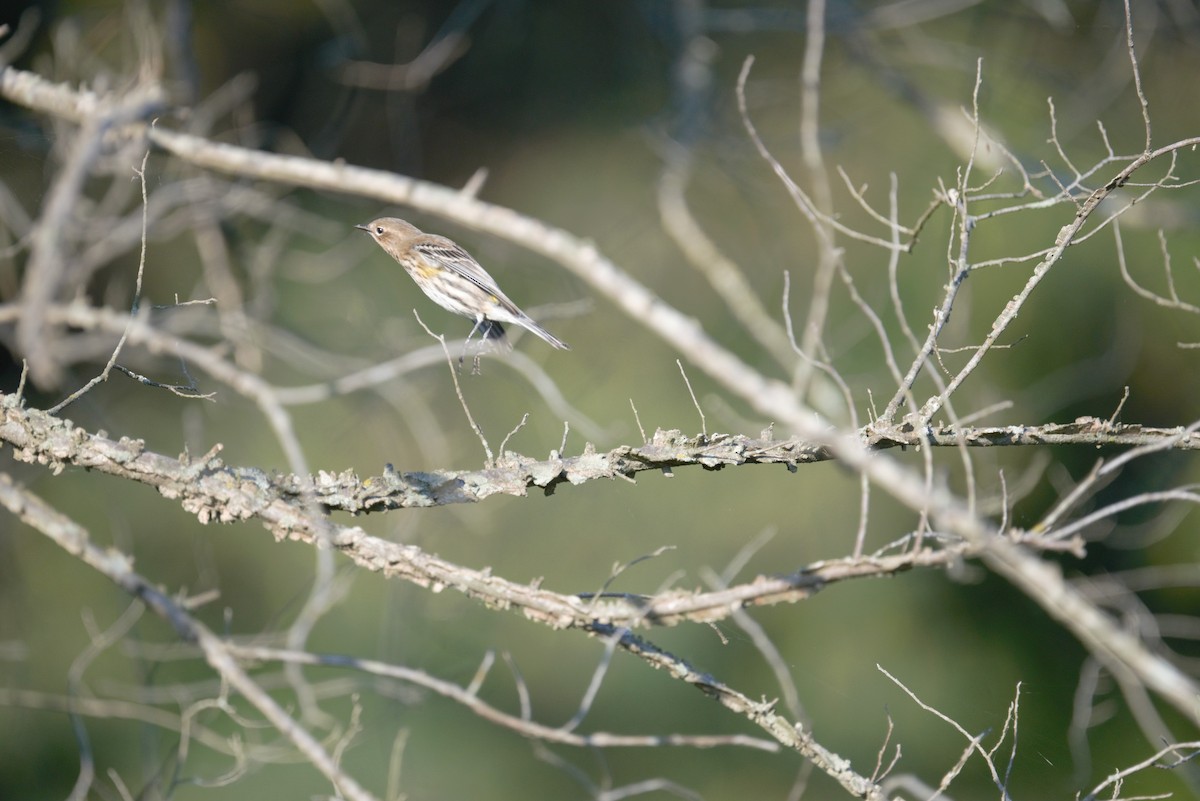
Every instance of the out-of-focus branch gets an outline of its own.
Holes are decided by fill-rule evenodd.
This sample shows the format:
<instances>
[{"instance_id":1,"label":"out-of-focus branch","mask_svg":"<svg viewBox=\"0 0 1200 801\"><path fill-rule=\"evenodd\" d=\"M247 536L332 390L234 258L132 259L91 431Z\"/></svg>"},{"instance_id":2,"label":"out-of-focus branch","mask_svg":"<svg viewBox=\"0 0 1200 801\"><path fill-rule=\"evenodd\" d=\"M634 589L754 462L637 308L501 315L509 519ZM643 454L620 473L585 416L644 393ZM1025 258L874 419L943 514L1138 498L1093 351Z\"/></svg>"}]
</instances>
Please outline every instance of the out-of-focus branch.
<instances>
[{"instance_id":1,"label":"out-of-focus branch","mask_svg":"<svg viewBox=\"0 0 1200 801\"><path fill-rule=\"evenodd\" d=\"M671 72L672 82L670 141L665 148L663 170L658 181L657 204L664 229L693 267L702 274L739 322L775 360L781 368L789 371L797 358L785 330L759 298L738 260L724 253L692 213L688 203L687 188L691 178L695 143L701 138L707 126L714 85L714 67L720 52L716 43L707 36L707 24L712 11L703 0L687 0L671 4L677 37L676 58Z\"/></svg>"},{"instance_id":2,"label":"out-of-focus branch","mask_svg":"<svg viewBox=\"0 0 1200 801\"><path fill-rule=\"evenodd\" d=\"M686 187L690 171L689 156L681 155L670 159L659 180L658 195L659 212L665 228L693 266L702 273L744 327L780 365L786 367L795 362L796 358L785 332L763 305L749 284L740 266L721 251L693 216L687 202Z\"/></svg>"},{"instance_id":3,"label":"out-of-focus branch","mask_svg":"<svg viewBox=\"0 0 1200 801\"><path fill-rule=\"evenodd\" d=\"M343 771L322 745L251 678L230 654L225 643L184 608L132 569L132 559L112 548L102 548L90 542L88 532L34 495L14 485L8 476L0 474L0 503L16 516L49 537L67 551L107 577L131 595L139 599L174 628L182 638L199 646L210 666L265 717L283 735L345 796L356 801L371 801L374 797Z\"/></svg>"},{"instance_id":4,"label":"out-of-focus branch","mask_svg":"<svg viewBox=\"0 0 1200 801\"><path fill-rule=\"evenodd\" d=\"M28 267L23 285L22 302L25 312L17 327L18 342L28 362L33 379L42 386L56 386L60 378L60 368L51 356L53 339L46 331L45 310L62 286L69 268L64 242L72 229L71 218L76 205L82 197L83 183L94 162L100 155L110 130L153 113L162 107L164 95L160 87L152 85L139 88L119 97L100 101L86 118L70 156L51 189L46 205L34 230ZM12 71L5 68L4 75Z\"/></svg>"},{"instance_id":5,"label":"out-of-focus branch","mask_svg":"<svg viewBox=\"0 0 1200 801\"><path fill-rule=\"evenodd\" d=\"M553 727L508 713L482 700L473 689L440 679L424 671L369 659L361 659L336 654L328 655L258 646L232 646L228 647L234 656L245 661L260 662L276 661L293 664L346 668L387 679L392 679L420 686L462 705L480 717L524 736L546 742L581 747L611 748L618 747L648 747L671 746L705 748L720 746L743 746L773 753L779 751L778 742L742 735L623 735L605 732L578 734L559 727Z\"/></svg>"}]
</instances>

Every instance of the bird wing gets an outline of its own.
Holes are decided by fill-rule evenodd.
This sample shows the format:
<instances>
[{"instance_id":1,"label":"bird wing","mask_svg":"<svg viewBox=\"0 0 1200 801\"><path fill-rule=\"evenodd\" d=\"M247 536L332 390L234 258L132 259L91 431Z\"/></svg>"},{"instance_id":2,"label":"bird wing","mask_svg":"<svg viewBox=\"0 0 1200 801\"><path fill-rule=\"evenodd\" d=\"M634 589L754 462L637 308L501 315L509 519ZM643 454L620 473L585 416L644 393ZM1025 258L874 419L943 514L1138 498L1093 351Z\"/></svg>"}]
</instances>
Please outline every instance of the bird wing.
<instances>
[{"instance_id":1,"label":"bird wing","mask_svg":"<svg viewBox=\"0 0 1200 801\"><path fill-rule=\"evenodd\" d=\"M525 317L524 313L502 292L495 281L478 262L475 258L453 241L441 237L429 236L426 240L412 246L425 257L441 267L461 276L495 299L506 310L520 317Z\"/></svg>"}]
</instances>

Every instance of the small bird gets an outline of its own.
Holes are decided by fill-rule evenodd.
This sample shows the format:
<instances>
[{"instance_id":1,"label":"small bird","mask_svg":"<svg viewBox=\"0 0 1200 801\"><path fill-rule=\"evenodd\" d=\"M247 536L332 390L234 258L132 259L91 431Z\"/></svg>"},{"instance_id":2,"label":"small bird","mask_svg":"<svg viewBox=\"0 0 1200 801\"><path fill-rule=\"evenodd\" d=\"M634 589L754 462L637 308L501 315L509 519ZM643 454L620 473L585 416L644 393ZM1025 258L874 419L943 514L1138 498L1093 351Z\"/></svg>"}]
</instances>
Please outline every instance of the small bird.
<instances>
[{"instance_id":1,"label":"small bird","mask_svg":"<svg viewBox=\"0 0 1200 801\"><path fill-rule=\"evenodd\" d=\"M504 323L516 324L532 332L555 348L568 350L569 346L545 330L511 301L487 272L469 253L447 237L424 233L400 218L384 217L355 227L367 232L379 246L401 265L427 296L446 310L476 320L468 340L478 331L486 339L505 345Z\"/></svg>"}]
</instances>

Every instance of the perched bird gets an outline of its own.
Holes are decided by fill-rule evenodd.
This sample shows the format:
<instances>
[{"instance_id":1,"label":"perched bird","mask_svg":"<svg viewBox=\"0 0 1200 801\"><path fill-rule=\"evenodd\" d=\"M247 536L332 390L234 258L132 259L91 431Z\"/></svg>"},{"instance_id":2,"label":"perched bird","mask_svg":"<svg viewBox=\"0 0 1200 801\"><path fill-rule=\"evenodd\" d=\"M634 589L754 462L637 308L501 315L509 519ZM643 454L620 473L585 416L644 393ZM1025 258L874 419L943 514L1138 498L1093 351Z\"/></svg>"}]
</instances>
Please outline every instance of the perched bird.
<instances>
[{"instance_id":1,"label":"perched bird","mask_svg":"<svg viewBox=\"0 0 1200 801\"><path fill-rule=\"evenodd\" d=\"M569 346L545 330L513 303L501 290L484 268L465 250L447 237L424 233L400 218L384 217L355 227L365 231L394 259L399 263L428 297L448 311L474 319L475 323L468 340L478 331L484 338L505 343L504 323L516 324L532 332L555 348L567 350Z\"/></svg>"}]
</instances>

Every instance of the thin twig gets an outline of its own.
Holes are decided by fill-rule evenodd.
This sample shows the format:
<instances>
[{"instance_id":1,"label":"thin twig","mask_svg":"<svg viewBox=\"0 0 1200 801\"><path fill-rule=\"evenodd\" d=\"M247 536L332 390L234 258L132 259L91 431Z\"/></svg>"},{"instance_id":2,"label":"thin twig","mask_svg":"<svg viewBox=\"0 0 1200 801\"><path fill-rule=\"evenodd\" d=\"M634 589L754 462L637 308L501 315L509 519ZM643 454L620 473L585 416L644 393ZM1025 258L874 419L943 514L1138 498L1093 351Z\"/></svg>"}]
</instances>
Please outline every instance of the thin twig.
<instances>
[{"instance_id":1,"label":"thin twig","mask_svg":"<svg viewBox=\"0 0 1200 801\"><path fill-rule=\"evenodd\" d=\"M707 440L707 432L706 419L703 410L698 401L681 361L677 359L676 362L682 377L689 391L690 396L694 406L698 413L702 424L702 434Z\"/></svg>"},{"instance_id":2,"label":"thin twig","mask_svg":"<svg viewBox=\"0 0 1200 801\"><path fill-rule=\"evenodd\" d=\"M99 375L91 379L88 383L48 410L49 414L56 414L101 382L106 381L118 358L129 334L129 328L138 314L140 303L146 259L146 252L148 217L148 204L145 171L149 155L149 149L144 154L140 167L134 170L140 184L142 203L142 219L141 246L133 296L130 308L130 319L129 324L122 333L110 357Z\"/></svg>"},{"instance_id":3,"label":"thin twig","mask_svg":"<svg viewBox=\"0 0 1200 801\"><path fill-rule=\"evenodd\" d=\"M458 370L446 344L445 336L434 334L426 325L414 308L414 316L427 334L441 345L451 376L457 397L464 412L470 426L480 441L485 453L485 467L492 467L495 463L495 459L485 436L475 420L464 397L458 377Z\"/></svg>"}]
</instances>

